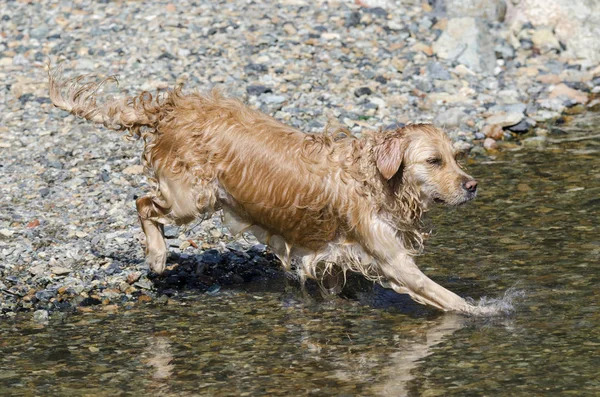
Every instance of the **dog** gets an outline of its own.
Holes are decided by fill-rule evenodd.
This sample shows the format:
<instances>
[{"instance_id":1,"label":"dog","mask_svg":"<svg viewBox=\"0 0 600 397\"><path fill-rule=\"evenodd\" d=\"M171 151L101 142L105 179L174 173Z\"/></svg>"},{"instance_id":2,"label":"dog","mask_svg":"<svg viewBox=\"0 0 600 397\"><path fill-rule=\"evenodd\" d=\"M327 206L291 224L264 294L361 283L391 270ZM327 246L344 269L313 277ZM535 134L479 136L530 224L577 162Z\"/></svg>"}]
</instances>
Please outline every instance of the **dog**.
<instances>
[{"instance_id":1,"label":"dog","mask_svg":"<svg viewBox=\"0 0 600 397\"><path fill-rule=\"evenodd\" d=\"M287 270L296 269L303 283L307 278L321 280L326 284L349 271L358 273L399 293L408 294L417 302L443 310L471 314L484 314L487 308L472 304L436 283L421 272L413 258L421 251L425 234L420 231L422 215L436 202L451 206L461 205L476 197L478 182L464 171L455 159L451 142L444 132L430 124L414 124L391 130L362 132L360 139L347 134L306 134L215 90L206 95L198 93L184 93L180 87L154 97L149 92L97 104L96 94L99 87L113 78L97 83L83 83L83 77L66 80L56 68L49 71L49 96L56 107L113 130L124 131L144 142L142 160L153 191L135 202L146 241L146 260L151 270L161 274L165 269L168 253L163 234L163 224L183 225L219 210L223 211L224 223L234 235L251 231L259 241L269 246Z\"/></svg>"}]
</instances>

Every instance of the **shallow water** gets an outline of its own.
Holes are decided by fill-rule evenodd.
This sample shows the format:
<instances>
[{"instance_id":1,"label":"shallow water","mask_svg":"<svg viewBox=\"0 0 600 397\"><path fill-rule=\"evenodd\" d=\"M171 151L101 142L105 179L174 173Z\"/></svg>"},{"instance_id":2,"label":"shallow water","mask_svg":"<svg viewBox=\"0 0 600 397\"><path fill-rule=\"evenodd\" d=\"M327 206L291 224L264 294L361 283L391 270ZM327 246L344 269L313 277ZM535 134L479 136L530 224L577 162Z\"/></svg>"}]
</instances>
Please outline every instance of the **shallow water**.
<instances>
[{"instance_id":1,"label":"shallow water","mask_svg":"<svg viewBox=\"0 0 600 397\"><path fill-rule=\"evenodd\" d=\"M592 140L548 146L545 151L512 151L467 167L479 179L482 188L478 199L467 207L435 210L429 222L435 230L418 262L426 274L462 296L498 298L512 288L515 310L511 316L489 319L444 315L362 281L352 281L340 300L309 299L282 280L268 280L206 294L189 292L166 305L151 304L113 313L96 312L52 318L48 325L38 325L27 319L0 323L0 395L387 395L391 396L480 395L600 395L600 243L598 222L600 209L600 142ZM580 121L589 132L600 120ZM571 126L571 136L584 134L578 125Z\"/></svg>"}]
</instances>

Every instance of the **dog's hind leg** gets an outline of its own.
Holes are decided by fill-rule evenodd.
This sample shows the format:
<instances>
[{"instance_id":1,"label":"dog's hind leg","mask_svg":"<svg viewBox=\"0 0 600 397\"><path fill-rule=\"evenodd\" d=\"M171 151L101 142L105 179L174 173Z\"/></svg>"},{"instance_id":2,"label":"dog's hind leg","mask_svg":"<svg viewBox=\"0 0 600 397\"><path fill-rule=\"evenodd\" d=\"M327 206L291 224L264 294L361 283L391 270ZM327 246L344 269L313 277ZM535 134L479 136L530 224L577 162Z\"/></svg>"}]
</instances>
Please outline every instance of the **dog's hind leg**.
<instances>
[{"instance_id":1,"label":"dog's hind leg","mask_svg":"<svg viewBox=\"0 0 600 397\"><path fill-rule=\"evenodd\" d=\"M141 225L146 237L146 261L151 269L155 272L160 274L164 271L168 254L167 247L164 238L163 224L166 223L166 218L168 210L159 204L157 198L150 196L136 199L136 205Z\"/></svg>"},{"instance_id":2,"label":"dog's hind leg","mask_svg":"<svg viewBox=\"0 0 600 397\"><path fill-rule=\"evenodd\" d=\"M205 183L191 183L192 178L184 174L174 176L163 171L157 174L158 178L157 195L140 198L136 201L139 217L147 240L146 253L146 260L150 268L155 272L159 274L164 271L168 254L167 247L164 240L163 225L168 224L185 225L195 220L200 215L212 213L215 208L215 190L214 185Z\"/></svg>"}]
</instances>

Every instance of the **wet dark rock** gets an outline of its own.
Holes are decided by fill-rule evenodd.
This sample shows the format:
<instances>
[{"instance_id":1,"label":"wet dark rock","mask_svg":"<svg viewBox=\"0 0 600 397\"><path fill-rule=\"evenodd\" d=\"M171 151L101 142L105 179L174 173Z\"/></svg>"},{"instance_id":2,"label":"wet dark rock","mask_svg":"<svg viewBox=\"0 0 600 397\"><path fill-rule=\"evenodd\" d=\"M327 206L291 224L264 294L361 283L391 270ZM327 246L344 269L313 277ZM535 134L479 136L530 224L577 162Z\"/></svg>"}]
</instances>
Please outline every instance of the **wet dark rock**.
<instances>
[{"instance_id":1,"label":"wet dark rock","mask_svg":"<svg viewBox=\"0 0 600 397\"><path fill-rule=\"evenodd\" d=\"M268 71L268 66L264 64L258 64L253 63L246 65L244 69L247 72L258 72L263 73Z\"/></svg>"},{"instance_id":2,"label":"wet dark rock","mask_svg":"<svg viewBox=\"0 0 600 397\"><path fill-rule=\"evenodd\" d=\"M273 91L271 88L263 85L251 85L246 88L246 92L250 95L257 96L261 94L268 93L272 93Z\"/></svg>"},{"instance_id":3,"label":"wet dark rock","mask_svg":"<svg viewBox=\"0 0 600 397\"><path fill-rule=\"evenodd\" d=\"M359 12L351 12L346 18L346 20L344 26L349 27L354 27L359 25L361 20L361 13Z\"/></svg>"},{"instance_id":4,"label":"wet dark rock","mask_svg":"<svg viewBox=\"0 0 600 397\"><path fill-rule=\"evenodd\" d=\"M354 94L356 97L367 96L372 94L372 90L368 87L360 87L354 91Z\"/></svg>"},{"instance_id":5,"label":"wet dark rock","mask_svg":"<svg viewBox=\"0 0 600 397\"><path fill-rule=\"evenodd\" d=\"M53 298L57 295L57 289L55 288L49 288L51 289L47 289L40 291L38 291L35 295L35 297L39 300L43 302L46 302Z\"/></svg>"},{"instance_id":6,"label":"wet dark rock","mask_svg":"<svg viewBox=\"0 0 600 397\"><path fill-rule=\"evenodd\" d=\"M522 120L517 124L509 127L507 129L513 132L518 133L525 133L529 131L534 127L536 123L533 119L526 118Z\"/></svg>"},{"instance_id":7,"label":"wet dark rock","mask_svg":"<svg viewBox=\"0 0 600 397\"><path fill-rule=\"evenodd\" d=\"M79 306L86 307L90 306L94 306L102 304L102 301L96 298L90 297L86 297L88 298L84 298L79 304Z\"/></svg>"},{"instance_id":8,"label":"wet dark rock","mask_svg":"<svg viewBox=\"0 0 600 397\"><path fill-rule=\"evenodd\" d=\"M118 274L122 272L122 270L119 262L117 261L113 261L105 271L106 274L109 275Z\"/></svg>"},{"instance_id":9,"label":"wet dark rock","mask_svg":"<svg viewBox=\"0 0 600 397\"><path fill-rule=\"evenodd\" d=\"M34 98L34 95L30 93L25 93L27 94L24 94L19 97L19 101L23 104L27 103L28 102Z\"/></svg>"},{"instance_id":10,"label":"wet dark rock","mask_svg":"<svg viewBox=\"0 0 600 397\"><path fill-rule=\"evenodd\" d=\"M376 76L375 79L375 81L379 82L381 84L387 84L388 80L385 77L381 76Z\"/></svg>"}]
</instances>

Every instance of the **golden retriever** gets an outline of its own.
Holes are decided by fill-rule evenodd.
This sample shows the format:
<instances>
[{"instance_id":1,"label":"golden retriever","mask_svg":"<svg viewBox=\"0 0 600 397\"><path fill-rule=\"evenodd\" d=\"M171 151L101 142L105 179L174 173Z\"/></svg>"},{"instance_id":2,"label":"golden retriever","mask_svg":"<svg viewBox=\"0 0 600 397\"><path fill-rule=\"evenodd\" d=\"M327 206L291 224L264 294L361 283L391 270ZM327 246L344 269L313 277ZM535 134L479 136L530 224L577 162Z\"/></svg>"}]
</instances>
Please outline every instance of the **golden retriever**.
<instances>
[{"instance_id":1,"label":"golden retriever","mask_svg":"<svg viewBox=\"0 0 600 397\"><path fill-rule=\"evenodd\" d=\"M82 78L64 80L58 70L49 71L50 97L54 105L71 113L114 130L126 131L144 141L143 163L154 190L150 194L137 200L137 210L146 239L147 262L153 271L160 273L164 271L168 253L163 234L163 223L186 224L203 215L222 209L225 223L234 234L249 231L271 248L287 270L295 269L303 282L307 277L328 282L349 271L358 273L398 292L409 294L415 301L448 311L476 314L486 313L486 308L474 305L431 280L418 269L413 258L422 248L424 234L420 230L422 216L434 202L455 206L472 200L477 195L477 182L463 171L455 159L451 142L443 131L429 124L415 124L393 130L363 133L360 138L327 134L306 134L233 99L225 98L217 90L207 95L196 93L184 94L179 88L154 98L147 92L98 104L95 96L100 83L82 83Z\"/></svg>"}]
</instances>

